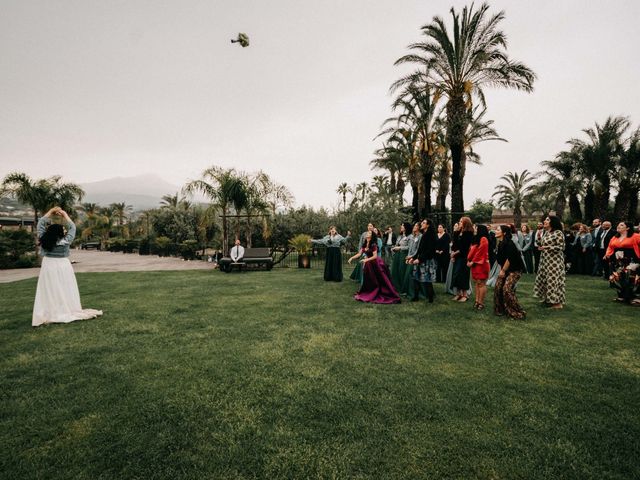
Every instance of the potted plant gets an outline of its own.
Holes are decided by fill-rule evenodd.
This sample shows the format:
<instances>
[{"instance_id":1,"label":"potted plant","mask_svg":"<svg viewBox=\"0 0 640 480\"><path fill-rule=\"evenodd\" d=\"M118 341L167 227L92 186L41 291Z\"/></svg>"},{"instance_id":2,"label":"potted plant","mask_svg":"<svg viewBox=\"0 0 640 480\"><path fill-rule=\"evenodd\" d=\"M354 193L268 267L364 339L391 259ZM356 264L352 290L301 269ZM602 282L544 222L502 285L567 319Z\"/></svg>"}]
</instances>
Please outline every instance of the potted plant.
<instances>
[{"instance_id":1,"label":"potted plant","mask_svg":"<svg viewBox=\"0 0 640 480\"><path fill-rule=\"evenodd\" d=\"M298 234L289 240L289 246L295 249L298 254L298 268L310 268L310 259L309 254L311 250L311 236L304 234Z\"/></svg>"}]
</instances>

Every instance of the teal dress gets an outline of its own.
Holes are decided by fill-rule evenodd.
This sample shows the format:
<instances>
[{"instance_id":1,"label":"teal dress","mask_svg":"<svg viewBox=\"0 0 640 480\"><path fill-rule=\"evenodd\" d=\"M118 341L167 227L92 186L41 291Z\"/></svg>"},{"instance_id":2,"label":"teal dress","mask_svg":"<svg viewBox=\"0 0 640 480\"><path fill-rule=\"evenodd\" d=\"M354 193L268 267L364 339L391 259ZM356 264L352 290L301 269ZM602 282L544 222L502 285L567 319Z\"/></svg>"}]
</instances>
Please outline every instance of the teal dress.
<instances>
[{"instance_id":1,"label":"teal dress","mask_svg":"<svg viewBox=\"0 0 640 480\"><path fill-rule=\"evenodd\" d=\"M394 286L400 295L405 295L408 293L403 290L406 270L409 266L405 263L409 248L410 236L403 235L397 238L396 245L399 249L399 250L394 251L393 254L391 266L391 278Z\"/></svg>"},{"instance_id":2,"label":"teal dress","mask_svg":"<svg viewBox=\"0 0 640 480\"><path fill-rule=\"evenodd\" d=\"M407 297L413 298L415 285L413 281L413 265L405 265L405 269L403 273L401 290L406 293ZM408 237L408 246L407 257L414 257L417 253L422 234L413 235L413 234ZM427 297L422 290L421 290L418 296Z\"/></svg>"},{"instance_id":3,"label":"teal dress","mask_svg":"<svg viewBox=\"0 0 640 480\"><path fill-rule=\"evenodd\" d=\"M330 281L341 282L343 279L341 246L345 244L350 237L344 237L338 234L334 236L328 235L319 240L312 240L313 245L321 245L326 247L326 255L324 273L324 281Z\"/></svg>"}]
</instances>

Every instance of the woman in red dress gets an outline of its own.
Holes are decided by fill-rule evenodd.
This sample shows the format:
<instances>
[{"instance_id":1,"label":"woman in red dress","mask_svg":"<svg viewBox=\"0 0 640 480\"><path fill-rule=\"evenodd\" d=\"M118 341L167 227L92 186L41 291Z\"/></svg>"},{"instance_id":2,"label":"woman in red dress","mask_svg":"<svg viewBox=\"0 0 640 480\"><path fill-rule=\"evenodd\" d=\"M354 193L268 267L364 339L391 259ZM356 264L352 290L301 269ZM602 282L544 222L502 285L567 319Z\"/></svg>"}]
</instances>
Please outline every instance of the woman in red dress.
<instances>
[{"instance_id":1,"label":"woman in red dress","mask_svg":"<svg viewBox=\"0 0 640 480\"><path fill-rule=\"evenodd\" d=\"M490 269L489 256L488 228L484 225L476 225L474 229L475 233L472 244L467 256L467 265L471 270L471 275L475 285L475 295L476 299L473 307L478 310L484 309L484 305L487 289L486 282L489 276Z\"/></svg>"},{"instance_id":2,"label":"woman in red dress","mask_svg":"<svg viewBox=\"0 0 640 480\"><path fill-rule=\"evenodd\" d=\"M375 233L369 231L362 249L348 260L348 264L357 259L361 259L363 266L363 281L359 291L354 296L355 299L363 302L372 303L390 304L399 303L401 300L388 274L388 268L379 262L378 244Z\"/></svg>"}]
</instances>

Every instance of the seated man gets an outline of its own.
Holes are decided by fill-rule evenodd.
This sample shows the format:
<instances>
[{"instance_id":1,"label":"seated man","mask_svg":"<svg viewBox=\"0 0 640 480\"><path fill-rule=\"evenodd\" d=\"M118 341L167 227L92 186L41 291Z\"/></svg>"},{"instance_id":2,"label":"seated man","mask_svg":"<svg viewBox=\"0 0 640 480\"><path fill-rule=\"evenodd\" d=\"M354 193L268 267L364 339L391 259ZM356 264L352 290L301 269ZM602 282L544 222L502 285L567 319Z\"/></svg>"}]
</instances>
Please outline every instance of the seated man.
<instances>
[{"instance_id":1,"label":"seated man","mask_svg":"<svg viewBox=\"0 0 640 480\"><path fill-rule=\"evenodd\" d=\"M244 248L242 247L240 243L241 243L239 239L237 239L236 238L234 247L231 250L230 254L230 258L231 258L233 263L237 263L241 262L244 256L244 252L245 252Z\"/></svg>"}]
</instances>

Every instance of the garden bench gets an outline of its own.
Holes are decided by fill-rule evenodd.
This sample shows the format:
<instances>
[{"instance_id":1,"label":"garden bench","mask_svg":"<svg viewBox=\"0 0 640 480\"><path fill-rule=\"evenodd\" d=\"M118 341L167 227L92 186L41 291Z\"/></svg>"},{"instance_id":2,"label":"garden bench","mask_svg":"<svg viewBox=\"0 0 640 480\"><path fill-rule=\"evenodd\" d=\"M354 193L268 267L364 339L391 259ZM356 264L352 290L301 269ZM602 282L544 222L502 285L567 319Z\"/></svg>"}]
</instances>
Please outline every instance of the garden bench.
<instances>
[{"instance_id":1,"label":"garden bench","mask_svg":"<svg viewBox=\"0 0 640 480\"><path fill-rule=\"evenodd\" d=\"M229 257L223 257L219 262L219 269L229 274L236 267L240 272L244 267L259 268L263 267L267 270L271 270L273 266L273 260L269 248L246 248L244 255L240 262L235 262Z\"/></svg>"},{"instance_id":2,"label":"garden bench","mask_svg":"<svg viewBox=\"0 0 640 480\"><path fill-rule=\"evenodd\" d=\"M95 249L99 250L101 249L101 245L100 242L86 242L82 243L80 248L86 250L91 249Z\"/></svg>"}]
</instances>

